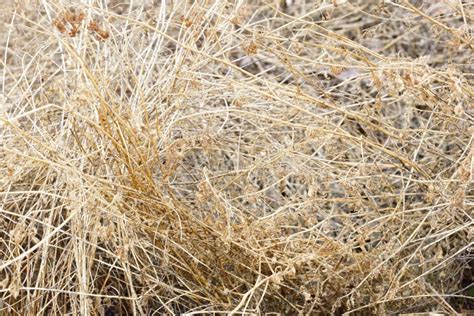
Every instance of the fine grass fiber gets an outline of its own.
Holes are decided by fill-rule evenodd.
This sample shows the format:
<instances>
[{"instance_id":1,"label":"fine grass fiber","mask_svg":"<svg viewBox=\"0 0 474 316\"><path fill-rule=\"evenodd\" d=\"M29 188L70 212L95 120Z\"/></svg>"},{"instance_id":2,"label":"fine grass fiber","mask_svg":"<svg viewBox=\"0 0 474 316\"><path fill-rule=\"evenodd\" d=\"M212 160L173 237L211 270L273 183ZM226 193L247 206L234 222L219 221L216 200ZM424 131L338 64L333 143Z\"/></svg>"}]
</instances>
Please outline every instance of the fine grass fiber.
<instances>
[{"instance_id":1,"label":"fine grass fiber","mask_svg":"<svg viewBox=\"0 0 474 316\"><path fill-rule=\"evenodd\" d=\"M430 1L412 0L335 0L237 1L0 0L0 315L194 315L325 314L468 313L474 309L473 264L474 154L474 2L461 0Z\"/></svg>"}]
</instances>

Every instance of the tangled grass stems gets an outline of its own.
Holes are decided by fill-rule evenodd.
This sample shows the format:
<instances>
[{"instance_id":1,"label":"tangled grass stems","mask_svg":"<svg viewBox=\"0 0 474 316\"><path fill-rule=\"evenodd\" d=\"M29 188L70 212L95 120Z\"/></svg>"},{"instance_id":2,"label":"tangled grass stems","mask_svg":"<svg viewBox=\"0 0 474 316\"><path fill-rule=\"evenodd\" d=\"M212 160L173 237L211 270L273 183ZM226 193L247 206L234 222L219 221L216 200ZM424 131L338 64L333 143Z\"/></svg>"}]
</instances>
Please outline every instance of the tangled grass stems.
<instances>
[{"instance_id":1,"label":"tangled grass stems","mask_svg":"<svg viewBox=\"0 0 474 316\"><path fill-rule=\"evenodd\" d=\"M473 167L473 128L472 5L461 1L440 2L404 1L194 1L125 3L118 1L26 1L22 4L3 0L0 18L6 29L0 33L2 75L0 97L0 305L1 314L81 314L85 315L200 314L322 314L363 313L374 314L425 312L463 313L472 310Z\"/></svg>"}]
</instances>

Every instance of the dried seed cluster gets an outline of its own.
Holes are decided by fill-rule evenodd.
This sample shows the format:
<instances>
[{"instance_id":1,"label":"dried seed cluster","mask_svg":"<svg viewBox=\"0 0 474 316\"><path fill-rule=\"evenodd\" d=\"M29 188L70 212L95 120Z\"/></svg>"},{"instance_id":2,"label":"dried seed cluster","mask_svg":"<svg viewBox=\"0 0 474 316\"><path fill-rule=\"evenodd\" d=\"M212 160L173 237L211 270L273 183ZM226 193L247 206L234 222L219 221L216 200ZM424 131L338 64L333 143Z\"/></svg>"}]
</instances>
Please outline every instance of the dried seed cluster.
<instances>
[{"instance_id":1,"label":"dried seed cluster","mask_svg":"<svg viewBox=\"0 0 474 316\"><path fill-rule=\"evenodd\" d=\"M84 12L74 13L71 11L67 11L59 17L53 20L53 24L59 32L68 36L72 38L77 36L80 32L83 26L83 22L86 18L86 14ZM110 36L108 32L101 28L97 22L92 20L87 24L87 28L91 34L92 34L98 39L102 40L106 40Z\"/></svg>"}]
</instances>

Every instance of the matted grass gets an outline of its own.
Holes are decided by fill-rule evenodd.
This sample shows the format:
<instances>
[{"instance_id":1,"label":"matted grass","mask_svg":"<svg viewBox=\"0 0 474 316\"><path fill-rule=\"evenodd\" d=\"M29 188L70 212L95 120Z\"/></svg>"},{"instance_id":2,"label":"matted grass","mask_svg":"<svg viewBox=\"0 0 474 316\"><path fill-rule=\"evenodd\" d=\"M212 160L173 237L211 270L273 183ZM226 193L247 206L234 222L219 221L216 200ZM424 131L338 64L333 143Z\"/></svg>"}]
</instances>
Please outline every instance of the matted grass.
<instances>
[{"instance_id":1,"label":"matted grass","mask_svg":"<svg viewBox=\"0 0 474 316\"><path fill-rule=\"evenodd\" d=\"M472 284L474 105L473 27L474 3L467 1L128 1L4 0L0 2L0 306L1 315L31 315L260 314L274 312L288 315L357 313L372 314L427 312L458 313L474 309Z\"/></svg>"}]
</instances>

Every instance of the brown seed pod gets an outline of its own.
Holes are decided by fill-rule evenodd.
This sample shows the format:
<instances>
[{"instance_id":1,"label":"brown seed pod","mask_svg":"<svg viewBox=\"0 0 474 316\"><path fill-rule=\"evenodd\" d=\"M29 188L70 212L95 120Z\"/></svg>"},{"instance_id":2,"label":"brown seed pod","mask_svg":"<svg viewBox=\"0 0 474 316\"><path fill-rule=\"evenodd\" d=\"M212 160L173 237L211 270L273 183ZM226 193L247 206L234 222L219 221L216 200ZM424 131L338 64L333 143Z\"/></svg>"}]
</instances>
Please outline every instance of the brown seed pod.
<instances>
[{"instance_id":1,"label":"brown seed pod","mask_svg":"<svg viewBox=\"0 0 474 316\"><path fill-rule=\"evenodd\" d=\"M67 22L71 24L75 22L75 15L74 13L70 11L66 11L64 14L64 18Z\"/></svg>"},{"instance_id":2,"label":"brown seed pod","mask_svg":"<svg viewBox=\"0 0 474 316\"><path fill-rule=\"evenodd\" d=\"M97 33L100 38L100 39L104 40L108 39L110 35L109 34L107 31L103 30L99 30Z\"/></svg>"},{"instance_id":3,"label":"brown seed pod","mask_svg":"<svg viewBox=\"0 0 474 316\"><path fill-rule=\"evenodd\" d=\"M76 17L75 15L74 23L76 24L80 24L85 18L85 16L86 16L84 12L79 13Z\"/></svg>"},{"instance_id":4,"label":"brown seed pod","mask_svg":"<svg viewBox=\"0 0 474 316\"><path fill-rule=\"evenodd\" d=\"M62 33L66 33L67 31L66 27L64 23L65 21L61 19L54 19L53 21L53 25Z\"/></svg>"},{"instance_id":5,"label":"brown seed pod","mask_svg":"<svg viewBox=\"0 0 474 316\"><path fill-rule=\"evenodd\" d=\"M79 32L80 34L80 29L78 27L74 26L73 26L71 30L68 34L70 37L76 37Z\"/></svg>"},{"instance_id":6,"label":"brown seed pod","mask_svg":"<svg viewBox=\"0 0 474 316\"><path fill-rule=\"evenodd\" d=\"M96 32L100 31L100 29L98 25L95 21L91 21L88 26L88 29L92 32Z\"/></svg>"}]
</instances>

